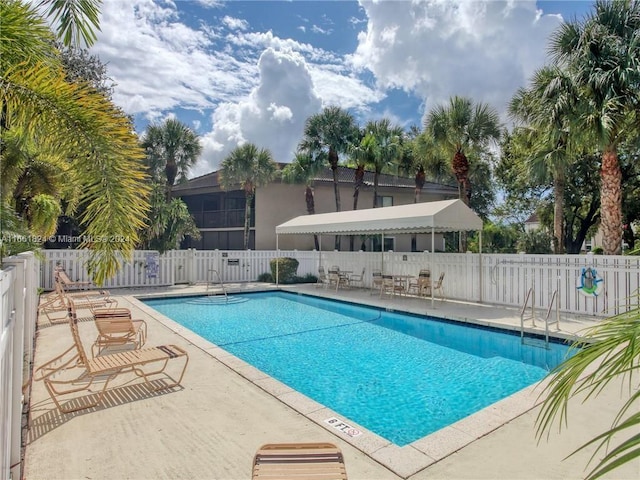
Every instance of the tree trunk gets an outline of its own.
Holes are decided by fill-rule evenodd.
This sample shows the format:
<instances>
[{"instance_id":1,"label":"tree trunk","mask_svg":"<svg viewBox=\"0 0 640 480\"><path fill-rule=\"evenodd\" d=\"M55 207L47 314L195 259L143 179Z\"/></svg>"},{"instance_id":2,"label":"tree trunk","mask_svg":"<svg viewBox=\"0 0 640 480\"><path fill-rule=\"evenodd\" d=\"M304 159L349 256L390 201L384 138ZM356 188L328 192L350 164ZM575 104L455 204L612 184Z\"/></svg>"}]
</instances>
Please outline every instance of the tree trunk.
<instances>
[{"instance_id":1,"label":"tree trunk","mask_svg":"<svg viewBox=\"0 0 640 480\"><path fill-rule=\"evenodd\" d=\"M315 214L315 202L313 188L307 184L305 192L305 200L308 214L311 215ZM315 249L319 252L319 245L318 236L314 233L314 241Z\"/></svg>"},{"instance_id":2,"label":"tree trunk","mask_svg":"<svg viewBox=\"0 0 640 480\"><path fill-rule=\"evenodd\" d=\"M554 244L554 254L561 254L565 252L563 227L564 225L564 201L565 179L566 175L564 169L556 169L554 181L554 236L553 240Z\"/></svg>"},{"instance_id":3,"label":"tree trunk","mask_svg":"<svg viewBox=\"0 0 640 480\"><path fill-rule=\"evenodd\" d=\"M468 178L469 166L468 160L464 154L461 148L458 148L452 161L452 169L459 185L459 197L468 207L471 193L470 183Z\"/></svg>"},{"instance_id":4,"label":"tree trunk","mask_svg":"<svg viewBox=\"0 0 640 480\"><path fill-rule=\"evenodd\" d=\"M336 208L336 212L341 211L341 205L337 171L338 167L338 155L336 151L330 146L328 154L328 159L333 175L334 191ZM335 250L340 250L340 236L336 234L335 239Z\"/></svg>"},{"instance_id":5,"label":"tree trunk","mask_svg":"<svg viewBox=\"0 0 640 480\"><path fill-rule=\"evenodd\" d=\"M251 210L251 206L253 195L247 192L245 192L246 203L245 208L244 236L244 250L248 250L249 246L249 236L250 226Z\"/></svg>"},{"instance_id":6,"label":"tree trunk","mask_svg":"<svg viewBox=\"0 0 640 480\"><path fill-rule=\"evenodd\" d=\"M603 235L603 249L605 255L618 255L621 253L623 229L622 228L622 174L616 151L615 146L609 145L605 150L602 157L601 176L601 223Z\"/></svg>"},{"instance_id":7,"label":"tree trunk","mask_svg":"<svg viewBox=\"0 0 640 480\"><path fill-rule=\"evenodd\" d=\"M364 173L365 175L364 165L358 164L354 174L354 183L353 206L353 210L357 210L358 205L359 195L360 189L363 183ZM354 251L355 236L351 235L350 238L350 251Z\"/></svg>"},{"instance_id":8,"label":"tree trunk","mask_svg":"<svg viewBox=\"0 0 640 480\"><path fill-rule=\"evenodd\" d=\"M167 201L171 201L171 196L172 188L175 182L175 179L177 175L178 168L176 162L172 159L167 161L165 166L166 182L167 180L166 187L166 197Z\"/></svg>"},{"instance_id":9,"label":"tree trunk","mask_svg":"<svg viewBox=\"0 0 640 480\"><path fill-rule=\"evenodd\" d=\"M424 167L421 165L417 171L415 177L415 182L414 203L419 203L421 191L424 186L426 178ZM417 249L417 234L412 234L411 239L411 251L416 253Z\"/></svg>"}]
</instances>

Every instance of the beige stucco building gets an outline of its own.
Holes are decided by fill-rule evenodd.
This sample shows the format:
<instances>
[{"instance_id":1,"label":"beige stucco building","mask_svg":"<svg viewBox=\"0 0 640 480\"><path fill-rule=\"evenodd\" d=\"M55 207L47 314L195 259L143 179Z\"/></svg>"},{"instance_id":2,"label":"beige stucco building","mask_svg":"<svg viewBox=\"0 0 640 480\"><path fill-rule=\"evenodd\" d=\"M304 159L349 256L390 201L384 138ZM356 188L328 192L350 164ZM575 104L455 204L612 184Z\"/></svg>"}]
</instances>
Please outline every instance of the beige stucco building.
<instances>
[{"instance_id":1,"label":"beige stucco building","mask_svg":"<svg viewBox=\"0 0 640 480\"><path fill-rule=\"evenodd\" d=\"M199 240L189 239L182 245L186 248L209 249L243 249L243 235L245 198L243 190L224 191L220 186L217 172L213 172L174 187L173 194L183 199L194 217L202 235ZM285 184L279 179L265 186L257 188L252 213L250 239L250 248L254 250L272 250L276 248L275 227L297 216L308 214L305 196L305 184ZM379 206L388 206L414 203L415 193L415 179L389 175L380 175L378 188ZM327 168L314 179L313 186L316 213L336 212L332 172ZM431 250L431 239L429 235L418 235L413 244L410 234L385 238L385 250L406 251L416 251ZM354 169L340 166L338 171L341 211L353 210L354 195ZM458 194L456 187L427 182L421 190L419 200L424 202L457 198ZM280 236L278 247L282 249L310 250L314 248L314 239L312 235ZM373 172L366 172L358 200L358 209L373 208ZM357 237L354 241L354 250L380 250L380 237L367 238ZM334 236L320 238L322 250L331 250L335 248ZM342 237L340 250L350 250L350 237ZM436 236L435 250L444 250L442 236Z\"/></svg>"}]
</instances>

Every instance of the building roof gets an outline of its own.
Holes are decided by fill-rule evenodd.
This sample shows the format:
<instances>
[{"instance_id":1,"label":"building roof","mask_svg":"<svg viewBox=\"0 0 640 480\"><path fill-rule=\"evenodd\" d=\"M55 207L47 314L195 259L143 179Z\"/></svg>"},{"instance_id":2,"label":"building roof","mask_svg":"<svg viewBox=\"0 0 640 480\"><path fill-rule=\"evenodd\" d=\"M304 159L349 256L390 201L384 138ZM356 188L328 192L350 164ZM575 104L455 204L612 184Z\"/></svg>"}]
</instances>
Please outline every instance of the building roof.
<instances>
[{"instance_id":1,"label":"building roof","mask_svg":"<svg viewBox=\"0 0 640 480\"><path fill-rule=\"evenodd\" d=\"M175 185L172 190L174 194L189 194L204 193L204 189L209 190L220 186L218 175L218 170L189 180L187 182ZM414 178L384 174L379 174L378 187L415 188ZM433 182L426 182L423 188L432 192L440 192L448 194L457 195L458 192L457 187ZM338 168L338 180L339 184L344 184L353 185L355 168L340 166ZM317 183L333 183L333 175L331 169L327 167L317 174L314 180ZM363 181L365 186L373 186L374 182L374 172L366 171Z\"/></svg>"},{"instance_id":2,"label":"building roof","mask_svg":"<svg viewBox=\"0 0 640 480\"><path fill-rule=\"evenodd\" d=\"M481 218L460 200L445 200L443 201L427 202L387 207L298 216L276 227L276 234L360 234L385 233L418 233L481 230L483 224Z\"/></svg>"}]
</instances>

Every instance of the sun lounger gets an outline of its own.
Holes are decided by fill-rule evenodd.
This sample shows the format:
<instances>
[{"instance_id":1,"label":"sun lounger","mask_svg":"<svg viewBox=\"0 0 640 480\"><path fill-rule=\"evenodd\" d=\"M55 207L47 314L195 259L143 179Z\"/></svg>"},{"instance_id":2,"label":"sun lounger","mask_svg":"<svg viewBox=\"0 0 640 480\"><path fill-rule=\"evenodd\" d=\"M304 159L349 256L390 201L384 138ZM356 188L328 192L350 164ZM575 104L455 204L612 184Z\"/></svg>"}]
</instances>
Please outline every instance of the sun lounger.
<instances>
[{"instance_id":1,"label":"sun lounger","mask_svg":"<svg viewBox=\"0 0 640 480\"><path fill-rule=\"evenodd\" d=\"M267 444L262 446L254 456L252 480L261 480L265 479L276 480L312 479L319 480L347 480L347 475L342 453L333 443L289 443L287 444Z\"/></svg>"},{"instance_id":2,"label":"sun lounger","mask_svg":"<svg viewBox=\"0 0 640 480\"><path fill-rule=\"evenodd\" d=\"M93 282L87 281L72 281L68 276L65 270L59 268L54 271L54 281L60 282L66 290L70 288L88 288Z\"/></svg>"},{"instance_id":3,"label":"sun lounger","mask_svg":"<svg viewBox=\"0 0 640 480\"><path fill-rule=\"evenodd\" d=\"M75 292L69 293L65 291L61 283L57 281L55 283L55 291L43 297L43 300L38 308L38 313L45 315L50 322L54 322L66 319L66 314L62 317L57 317L51 316L52 313L59 312L66 312L67 308L65 301L66 298L72 299L77 309L86 308L90 309L93 313L94 309L101 308L112 308L117 307L117 300L110 297L109 292L105 290L89 292Z\"/></svg>"},{"instance_id":4,"label":"sun lounger","mask_svg":"<svg viewBox=\"0 0 640 480\"><path fill-rule=\"evenodd\" d=\"M176 345L165 345L104 355L93 358L88 357L80 337L74 302L66 297L69 324L73 340L73 345L64 352L38 368L34 377L37 380L42 380L54 403L61 412L68 413L96 406L101 402L110 382L119 375L131 372L144 379L145 383L154 390L161 390L180 385L188 363L188 353ZM60 402L60 396L89 390L94 381L104 381L102 388L97 394L84 397L82 402L78 402L76 398L64 405ZM169 376L165 371L172 360L183 359L184 364L177 380ZM170 382L163 381L158 387L151 383L152 378L162 374L163 378L168 378ZM77 375L68 376L77 371Z\"/></svg>"},{"instance_id":5,"label":"sun lounger","mask_svg":"<svg viewBox=\"0 0 640 480\"><path fill-rule=\"evenodd\" d=\"M125 308L112 308L108 309L93 309L93 315L96 327L98 331L98 335L92 347L92 354L94 357L108 347L131 345L135 350L140 348L145 344L147 333L147 326L145 320L133 320L130 309Z\"/></svg>"}]
</instances>

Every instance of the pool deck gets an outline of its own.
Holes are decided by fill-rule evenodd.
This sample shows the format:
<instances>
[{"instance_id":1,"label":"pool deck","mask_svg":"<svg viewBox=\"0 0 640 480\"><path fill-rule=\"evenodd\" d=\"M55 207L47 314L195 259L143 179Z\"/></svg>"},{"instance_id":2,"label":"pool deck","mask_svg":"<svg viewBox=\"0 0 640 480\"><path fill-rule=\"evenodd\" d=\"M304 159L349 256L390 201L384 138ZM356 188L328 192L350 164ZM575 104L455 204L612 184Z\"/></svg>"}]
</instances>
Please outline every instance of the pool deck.
<instances>
[{"instance_id":1,"label":"pool deck","mask_svg":"<svg viewBox=\"0 0 640 480\"><path fill-rule=\"evenodd\" d=\"M628 395L622 385L612 385L598 396L583 403L578 398L570 402L568 428L555 429L538 443L534 426L539 407L540 386L532 386L457 423L404 447L396 446L263 373L142 304L135 297L204 294L205 286L179 286L157 289L112 291L120 306L132 308L135 318L144 318L148 325L147 346L171 343L187 349L190 361L181 386L164 392L151 392L133 375L120 375L100 406L65 415L56 410L41 381L32 382L24 464L24 479L201 479L238 480L251 478L252 458L263 443L330 441L342 449L349 479L375 480L407 478L412 480L447 479L584 479L593 448L565 459L578 447L608 428ZM294 285L281 289L362 303L402 311L519 330L520 318L518 309L444 301L399 297L382 299L366 290L327 290L310 285ZM36 344L35 368L65 350L72 342L67 324L40 319ZM599 322L596 317L576 318L562 314L559 334L552 326L552 334L568 339ZM96 331L88 310L79 310L80 330L86 348L95 340ZM640 477L640 458L604 476L613 479L635 479ZM226 286L234 293L271 289L263 284L238 284ZM353 437L326 422L333 416L362 434ZM541 320L536 329L526 328L544 334Z\"/></svg>"}]
</instances>

